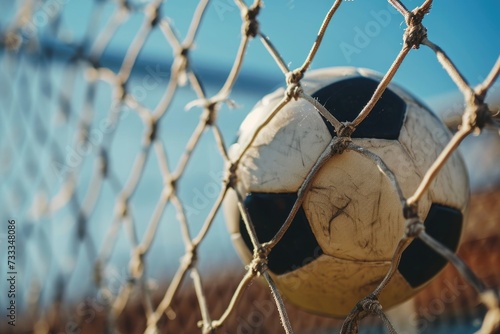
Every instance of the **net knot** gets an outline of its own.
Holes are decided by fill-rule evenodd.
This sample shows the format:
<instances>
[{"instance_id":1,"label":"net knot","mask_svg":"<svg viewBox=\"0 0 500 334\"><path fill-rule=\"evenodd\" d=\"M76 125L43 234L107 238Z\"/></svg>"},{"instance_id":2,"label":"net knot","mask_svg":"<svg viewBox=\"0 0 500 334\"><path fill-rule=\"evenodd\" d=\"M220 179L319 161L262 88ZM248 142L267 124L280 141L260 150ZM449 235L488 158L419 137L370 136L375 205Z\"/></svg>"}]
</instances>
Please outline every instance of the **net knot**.
<instances>
[{"instance_id":1,"label":"net knot","mask_svg":"<svg viewBox=\"0 0 500 334\"><path fill-rule=\"evenodd\" d=\"M427 30L421 23L423 18L427 11L418 9L415 11L409 13L406 19L406 22L408 26L405 30L403 39L407 45L415 49L418 49L424 40L427 36Z\"/></svg>"},{"instance_id":2,"label":"net knot","mask_svg":"<svg viewBox=\"0 0 500 334\"><path fill-rule=\"evenodd\" d=\"M242 16L244 20L243 29L243 34L246 36L254 38L258 33L259 31L259 23L257 19L260 9L260 5L257 3L256 5L252 6L247 9L246 10Z\"/></svg>"},{"instance_id":3,"label":"net knot","mask_svg":"<svg viewBox=\"0 0 500 334\"><path fill-rule=\"evenodd\" d=\"M154 312L152 312L149 316L147 320L147 327L145 331L144 330L144 334L155 334L159 333L158 329L157 324L159 320L159 316Z\"/></svg>"},{"instance_id":4,"label":"net knot","mask_svg":"<svg viewBox=\"0 0 500 334\"><path fill-rule=\"evenodd\" d=\"M340 332L342 334L353 334L359 332L359 322L368 315L375 314L383 317L383 312L382 307L376 296L372 293L358 302L349 314L345 319Z\"/></svg>"},{"instance_id":5,"label":"net knot","mask_svg":"<svg viewBox=\"0 0 500 334\"><path fill-rule=\"evenodd\" d=\"M169 194L173 193L177 186L177 180L179 180L175 177L169 176L164 182L164 194Z\"/></svg>"},{"instance_id":6,"label":"net knot","mask_svg":"<svg viewBox=\"0 0 500 334\"><path fill-rule=\"evenodd\" d=\"M178 53L178 56L183 57L187 57L189 53L190 48L185 46L181 48Z\"/></svg>"},{"instance_id":7,"label":"net knot","mask_svg":"<svg viewBox=\"0 0 500 334\"><path fill-rule=\"evenodd\" d=\"M123 197L118 199L115 208L115 213L117 217L119 217L123 218L127 216L128 212L128 199Z\"/></svg>"},{"instance_id":8,"label":"net knot","mask_svg":"<svg viewBox=\"0 0 500 334\"><path fill-rule=\"evenodd\" d=\"M127 96L127 80L123 80L120 76L119 78L119 81L117 86L116 87L116 101L119 102L123 102L126 100Z\"/></svg>"},{"instance_id":9,"label":"net knot","mask_svg":"<svg viewBox=\"0 0 500 334\"><path fill-rule=\"evenodd\" d=\"M251 270L254 275L259 275L264 273L268 268L267 263L268 265L268 255L269 251L265 248L261 246L254 251L253 259L249 265L249 269Z\"/></svg>"},{"instance_id":10,"label":"net knot","mask_svg":"<svg viewBox=\"0 0 500 334\"><path fill-rule=\"evenodd\" d=\"M129 270L131 277L131 278L135 279L141 277L144 269L144 264L143 259L145 251L144 250L141 246L137 246L133 251L129 265Z\"/></svg>"},{"instance_id":11,"label":"net knot","mask_svg":"<svg viewBox=\"0 0 500 334\"><path fill-rule=\"evenodd\" d=\"M228 170L227 168L228 173L226 181L228 186L231 188L235 189L237 185L237 178L236 171L238 167L238 163L237 162L233 162L229 167Z\"/></svg>"},{"instance_id":12,"label":"net knot","mask_svg":"<svg viewBox=\"0 0 500 334\"><path fill-rule=\"evenodd\" d=\"M206 322L201 320L197 322L197 326L201 329L203 334L211 334L216 333L216 329L212 322Z\"/></svg>"},{"instance_id":13,"label":"net knot","mask_svg":"<svg viewBox=\"0 0 500 334\"><path fill-rule=\"evenodd\" d=\"M288 85L286 90L285 95L290 99L298 100L302 92L302 89L299 83L293 83Z\"/></svg>"},{"instance_id":14,"label":"net knot","mask_svg":"<svg viewBox=\"0 0 500 334\"><path fill-rule=\"evenodd\" d=\"M337 137L335 143L332 145L331 150L332 155L336 155L341 154L345 151L351 142L352 141L350 137Z\"/></svg>"},{"instance_id":15,"label":"net knot","mask_svg":"<svg viewBox=\"0 0 500 334\"><path fill-rule=\"evenodd\" d=\"M355 127L353 126L351 122L344 122L346 123L341 123L341 125L338 131L337 132L338 137L349 138L351 137L353 132L355 131Z\"/></svg>"},{"instance_id":16,"label":"net knot","mask_svg":"<svg viewBox=\"0 0 500 334\"><path fill-rule=\"evenodd\" d=\"M183 265L187 267L188 269L192 268L195 264L197 260L197 248L195 245L191 245L186 248L186 251L184 255L181 260Z\"/></svg>"},{"instance_id":17,"label":"net knot","mask_svg":"<svg viewBox=\"0 0 500 334\"><path fill-rule=\"evenodd\" d=\"M189 47L184 46L175 52L174 56L174 60L171 66L171 70L172 76L175 76L180 86L186 85L188 81L187 70L189 67Z\"/></svg>"},{"instance_id":18,"label":"net knot","mask_svg":"<svg viewBox=\"0 0 500 334\"><path fill-rule=\"evenodd\" d=\"M146 137L149 142L153 142L156 138L157 135L158 123L155 119L151 118L149 118L147 124L148 127L147 128Z\"/></svg>"},{"instance_id":19,"label":"net knot","mask_svg":"<svg viewBox=\"0 0 500 334\"><path fill-rule=\"evenodd\" d=\"M297 70L289 71L286 75L286 82L288 86L295 84L297 85L300 84L300 80L303 78L304 72L299 69L295 69Z\"/></svg>"},{"instance_id":20,"label":"net knot","mask_svg":"<svg viewBox=\"0 0 500 334\"><path fill-rule=\"evenodd\" d=\"M205 111L204 113L201 117L203 118L204 122L207 126L209 126L213 125L216 121L218 113L217 114L219 103L214 101L207 101L207 103L205 106Z\"/></svg>"},{"instance_id":21,"label":"net knot","mask_svg":"<svg viewBox=\"0 0 500 334\"><path fill-rule=\"evenodd\" d=\"M151 27L155 26L159 23L160 19L160 6L157 4L150 4L145 8L144 12L147 17L148 17Z\"/></svg>"},{"instance_id":22,"label":"net knot","mask_svg":"<svg viewBox=\"0 0 500 334\"><path fill-rule=\"evenodd\" d=\"M298 100L302 92L302 89L300 85L300 81L303 77L303 73L301 70L297 69L296 70L290 71L286 74L286 81L287 87L286 92L286 96L291 99Z\"/></svg>"},{"instance_id":23,"label":"net knot","mask_svg":"<svg viewBox=\"0 0 500 334\"><path fill-rule=\"evenodd\" d=\"M488 124L493 124L492 114L488 106L481 97L473 93L470 99L469 97L466 109L463 116L462 123L471 127L475 129L480 130L484 128Z\"/></svg>"},{"instance_id":24,"label":"net knot","mask_svg":"<svg viewBox=\"0 0 500 334\"><path fill-rule=\"evenodd\" d=\"M416 204L411 204L407 202L404 202L403 205L403 215L405 219L409 219L418 218L418 208Z\"/></svg>"},{"instance_id":25,"label":"net knot","mask_svg":"<svg viewBox=\"0 0 500 334\"><path fill-rule=\"evenodd\" d=\"M414 217L406 220L405 227L405 236L411 238L418 237L421 232L425 230L424 224L416 217Z\"/></svg>"},{"instance_id":26,"label":"net knot","mask_svg":"<svg viewBox=\"0 0 500 334\"><path fill-rule=\"evenodd\" d=\"M359 309L369 314L373 314L377 315L381 313L382 311L382 307L375 295L369 295L368 297L360 301L358 304Z\"/></svg>"}]
</instances>

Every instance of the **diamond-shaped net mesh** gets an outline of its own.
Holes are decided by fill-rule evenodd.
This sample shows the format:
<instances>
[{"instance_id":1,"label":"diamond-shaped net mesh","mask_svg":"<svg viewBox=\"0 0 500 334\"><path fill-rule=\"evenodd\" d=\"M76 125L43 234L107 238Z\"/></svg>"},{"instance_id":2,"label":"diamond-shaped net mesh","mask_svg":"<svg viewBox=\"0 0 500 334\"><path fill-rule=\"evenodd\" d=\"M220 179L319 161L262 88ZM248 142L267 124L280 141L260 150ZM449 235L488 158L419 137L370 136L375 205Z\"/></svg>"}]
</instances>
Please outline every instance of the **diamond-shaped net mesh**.
<instances>
[{"instance_id":1,"label":"diamond-shaped net mesh","mask_svg":"<svg viewBox=\"0 0 500 334\"><path fill-rule=\"evenodd\" d=\"M339 122L302 90L300 82L324 42L323 37L344 1L335 1L318 22L306 22L320 29L314 42L298 41L296 46L309 51L300 66L293 68L279 55L286 52L265 35L266 26L259 25L259 17L267 12L262 2L200 1L195 7L190 3L170 7L162 1L89 1L80 15L68 17L69 0L28 0L1 4L0 57L0 146L2 253L2 280L12 271L16 281L16 327L3 315L0 330L44 333L113 332L192 332L215 333L320 332L336 326L344 333L357 333L360 320L371 314L390 334L396 331L376 299L392 276L404 248L416 237L444 256L457 269L446 282L457 282L454 287L472 286L466 293L483 305L479 326L482 334L496 331L500 325L499 293L490 286L497 284L496 277L481 279L463 262L467 249L457 256L427 234L414 208L441 168L462 141L473 132L499 123L484 100L500 72L500 57L479 85L472 87L441 48L428 38L424 17L432 14L430 0L409 11L399 0L388 1L406 25L400 50L368 103L353 122ZM253 234L254 258L241 275L237 265L231 248L216 248L225 228L216 223L226 191L235 186L234 170L242 156L229 160L227 150L244 115L229 109L251 100L240 92L247 89L258 99L276 83L272 81L251 82L240 75L248 54L249 44L261 45L288 86L281 102L255 132L254 138L291 99L306 99L322 113L343 136L334 139L328 149L333 155L345 150L361 150L349 141L349 133L364 120L409 54L420 47L431 49L466 101L458 130L410 197L401 196L407 229L393 255L393 267L374 292L361 300L342 323L306 315L286 304L267 270L266 257L287 230L315 174L315 167L304 181L295 206L273 240L258 240ZM201 38L217 45L221 58L231 54L234 63L219 70L197 58L196 41ZM204 32L204 16L210 8L216 11L233 41L222 45L220 32ZM382 160L369 152L365 153L398 188L397 182ZM490 266L498 265L497 242L469 246L497 254ZM15 224L15 259L9 257L9 232ZM270 290L251 284L262 275ZM2 292L2 310L8 308L7 286ZM250 232L252 222L245 210L241 212ZM152 48L160 56L151 60L147 55ZM72 23L80 30L69 32L64 27ZM472 208L475 216L484 211ZM497 220L490 230L498 230Z\"/></svg>"}]
</instances>

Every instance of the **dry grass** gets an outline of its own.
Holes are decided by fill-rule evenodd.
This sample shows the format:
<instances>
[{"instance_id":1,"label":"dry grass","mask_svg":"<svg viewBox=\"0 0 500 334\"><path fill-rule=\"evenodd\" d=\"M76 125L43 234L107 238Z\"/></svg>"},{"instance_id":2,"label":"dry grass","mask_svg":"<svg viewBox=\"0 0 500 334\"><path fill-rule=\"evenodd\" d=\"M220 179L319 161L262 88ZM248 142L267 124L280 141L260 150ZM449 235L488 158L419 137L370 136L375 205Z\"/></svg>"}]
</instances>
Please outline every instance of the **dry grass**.
<instances>
[{"instance_id":1,"label":"dry grass","mask_svg":"<svg viewBox=\"0 0 500 334\"><path fill-rule=\"evenodd\" d=\"M500 189L473 195L470 208L470 217L459 253L462 258L489 287L500 288L500 230L498 226L500 219ZM472 321L478 316L482 317L484 310L478 302L477 295L470 286L465 283L452 266L448 265L441 274L413 299L415 320L417 325L434 323L438 321L451 323ZM268 288L265 284L254 283L245 292L234 312L217 333L281 333L282 329L277 312ZM162 333L202 333L197 324L201 317L197 298L193 289L184 287L175 298L169 316L163 316L159 323ZM213 319L219 318L226 308L233 293L243 274L242 270L234 269L216 277L204 278L206 299ZM106 332L106 321L103 313L97 313L95 317L90 318L85 312L72 312L83 315L80 327L68 326L69 321L58 316L58 308L54 307L48 325L51 333L99 333ZM341 321L307 313L292 305L286 305L295 333L325 333L332 328L339 328ZM117 320L118 330L123 333L143 333L146 326L145 311L141 303L130 303ZM32 332L30 325L25 331L20 330L22 326L18 326L16 332ZM381 326L375 319L370 319L375 327ZM158 295L155 299L155 303L159 302L162 296Z\"/></svg>"}]
</instances>

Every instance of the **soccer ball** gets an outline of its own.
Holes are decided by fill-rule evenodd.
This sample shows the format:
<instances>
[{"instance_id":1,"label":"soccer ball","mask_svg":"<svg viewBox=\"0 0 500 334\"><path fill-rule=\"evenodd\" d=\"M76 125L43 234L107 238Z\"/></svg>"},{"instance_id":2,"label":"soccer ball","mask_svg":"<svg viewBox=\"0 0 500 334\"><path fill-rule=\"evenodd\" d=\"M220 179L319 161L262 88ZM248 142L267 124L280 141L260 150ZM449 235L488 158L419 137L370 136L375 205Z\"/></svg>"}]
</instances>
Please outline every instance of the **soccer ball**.
<instances>
[{"instance_id":1,"label":"soccer ball","mask_svg":"<svg viewBox=\"0 0 500 334\"><path fill-rule=\"evenodd\" d=\"M405 222L399 197L387 176L380 171L375 162L358 152L346 150L328 160L317 173L302 205L284 236L268 256L268 268L280 291L288 301L312 312L341 317L346 316L358 301L372 292L387 273L397 244L404 234ZM259 133L236 167L236 190L245 197L244 203L261 243L269 241L284 223L297 197L297 191L314 164L336 134L334 129L309 102L301 99L289 102ZM391 84L368 116L352 135L352 142L378 155L395 175L405 197L412 195L425 173L450 139L450 133L438 118L418 100L403 89ZM467 174L461 157L454 153L419 202L418 213L426 228L427 233L453 251L457 249L463 228L469 194ZM309 72L301 82L304 91L313 97L340 121L352 121L368 101L381 79L380 75L367 69L347 68L328 68ZM379 297L382 307L387 308L407 300L435 276L447 264L445 259L416 238L404 251L396 273ZM257 128L284 96L284 89L279 89L261 100L242 123L238 140L228 151L232 160L239 156ZM236 249L243 261L248 264L252 258L253 247L237 206L236 194L231 190L224 203L227 225Z\"/></svg>"}]
</instances>

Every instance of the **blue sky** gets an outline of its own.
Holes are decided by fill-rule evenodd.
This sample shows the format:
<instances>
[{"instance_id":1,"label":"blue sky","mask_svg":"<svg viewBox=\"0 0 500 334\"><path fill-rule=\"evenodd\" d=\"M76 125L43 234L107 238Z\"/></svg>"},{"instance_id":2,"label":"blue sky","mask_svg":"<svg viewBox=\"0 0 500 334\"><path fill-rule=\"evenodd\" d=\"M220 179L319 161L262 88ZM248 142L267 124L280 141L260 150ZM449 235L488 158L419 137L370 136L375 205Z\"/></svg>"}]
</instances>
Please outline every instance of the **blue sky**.
<instances>
[{"instance_id":1,"label":"blue sky","mask_svg":"<svg viewBox=\"0 0 500 334\"><path fill-rule=\"evenodd\" d=\"M382 72L387 70L400 48L405 24L401 15L391 9L387 1L352 0L343 2L333 19L312 67L347 66L367 67ZM477 83L486 75L500 53L500 1L496 0L434 1L431 12L423 21L428 30L428 38L444 49L471 83ZM283 0L279 1L266 1L259 17L261 30L266 34L278 49L285 61L293 68L301 64L314 40L320 24L332 1ZM210 3L192 53L193 66L207 66L227 72L234 59L240 36L240 13L233 0L215 0ZM429 48L423 47L418 50L413 50L396 76L396 81L423 98L455 90L455 86L444 72ZM52 0L66 3L63 21L67 39L81 39L88 23L94 1ZM242 72L257 74L266 79L283 81L278 68L259 41L251 41ZM185 35L197 2L193 0L168 0L163 4L162 13L170 19L180 37ZM129 44L142 19L141 15L132 15L121 27L109 46L108 51L125 49ZM159 31L154 31L140 56L170 59L172 51ZM403 2L409 9L421 5L421 0L408 0ZM9 15L6 2L0 5L2 21ZM111 3L105 6L103 20L111 11L115 5ZM140 4L148 1L131 1Z\"/></svg>"}]
</instances>

